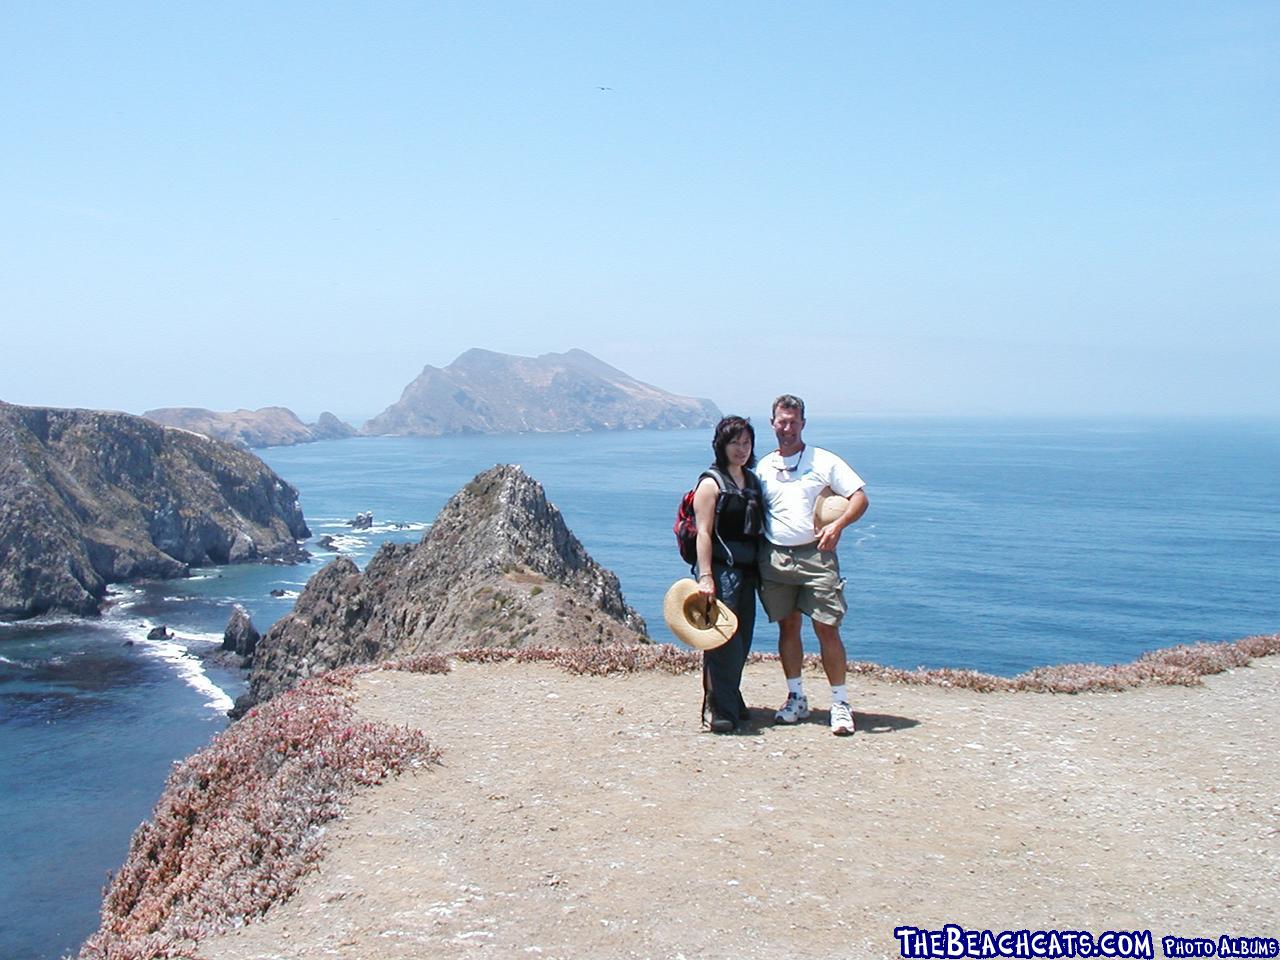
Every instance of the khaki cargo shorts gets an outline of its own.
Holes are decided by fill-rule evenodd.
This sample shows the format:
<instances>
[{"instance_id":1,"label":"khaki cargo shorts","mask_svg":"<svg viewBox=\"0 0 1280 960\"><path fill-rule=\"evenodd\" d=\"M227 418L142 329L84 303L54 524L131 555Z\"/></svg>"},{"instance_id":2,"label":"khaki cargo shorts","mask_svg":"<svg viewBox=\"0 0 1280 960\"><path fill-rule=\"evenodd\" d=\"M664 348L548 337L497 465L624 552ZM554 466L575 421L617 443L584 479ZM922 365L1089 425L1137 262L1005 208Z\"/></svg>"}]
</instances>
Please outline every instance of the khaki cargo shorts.
<instances>
[{"instance_id":1,"label":"khaki cargo shorts","mask_svg":"<svg viewBox=\"0 0 1280 960\"><path fill-rule=\"evenodd\" d=\"M761 578L760 591L761 601L771 622L776 622L798 609L815 621L838 627L847 611L837 553L818 551L816 543L799 546L781 546L766 542L759 560Z\"/></svg>"}]
</instances>

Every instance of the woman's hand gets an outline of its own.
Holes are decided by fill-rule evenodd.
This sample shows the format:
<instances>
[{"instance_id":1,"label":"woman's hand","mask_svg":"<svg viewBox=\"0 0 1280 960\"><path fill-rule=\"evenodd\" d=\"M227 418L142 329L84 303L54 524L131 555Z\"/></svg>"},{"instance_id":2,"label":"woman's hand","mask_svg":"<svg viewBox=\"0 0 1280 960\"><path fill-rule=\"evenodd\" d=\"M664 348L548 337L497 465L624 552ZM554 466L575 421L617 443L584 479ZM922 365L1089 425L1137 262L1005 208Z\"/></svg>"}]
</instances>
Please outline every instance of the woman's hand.
<instances>
[{"instance_id":1,"label":"woman's hand","mask_svg":"<svg viewBox=\"0 0 1280 960\"><path fill-rule=\"evenodd\" d=\"M715 599L715 586L713 578L710 574L704 574L698 578L698 589L706 601L708 610L713 606Z\"/></svg>"}]
</instances>

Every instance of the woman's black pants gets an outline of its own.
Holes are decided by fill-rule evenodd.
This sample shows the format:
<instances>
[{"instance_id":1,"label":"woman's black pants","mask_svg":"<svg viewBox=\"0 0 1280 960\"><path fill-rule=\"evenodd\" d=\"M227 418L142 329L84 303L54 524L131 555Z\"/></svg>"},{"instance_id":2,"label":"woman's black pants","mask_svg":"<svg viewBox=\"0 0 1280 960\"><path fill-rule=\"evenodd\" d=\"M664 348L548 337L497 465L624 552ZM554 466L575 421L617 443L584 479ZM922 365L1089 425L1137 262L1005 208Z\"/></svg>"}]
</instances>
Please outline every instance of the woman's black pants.
<instances>
[{"instance_id":1,"label":"woman's black pants","mask_svg":"<svg viewBox=\"0 0 1280 960\"><path fill-rule=\"evenodd\" d=\"M718 718L731 720L737 727L747 720L747 708L740 691L742 673L752 644L756 611L756 597L758 581L758 569L755 563L728 566L713 561L712 571L717 597L734 611L738 619L738 629L728 642L713 650L704 651L703 668L704 700L704 720Z\"/></svg>"}]
</instances>

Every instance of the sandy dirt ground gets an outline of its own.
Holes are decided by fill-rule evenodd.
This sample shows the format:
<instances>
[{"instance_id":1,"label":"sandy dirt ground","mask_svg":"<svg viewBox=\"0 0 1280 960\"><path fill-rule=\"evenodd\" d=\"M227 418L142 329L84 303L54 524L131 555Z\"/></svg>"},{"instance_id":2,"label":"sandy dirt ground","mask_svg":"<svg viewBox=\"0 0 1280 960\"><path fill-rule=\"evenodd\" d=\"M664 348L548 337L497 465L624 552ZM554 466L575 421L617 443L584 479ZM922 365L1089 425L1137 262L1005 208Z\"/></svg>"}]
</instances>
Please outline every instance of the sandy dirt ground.
<instances>
[{"instance_id":1,"label":"sandy dirt ground","mask_svg":"<svg viewBox=\"0 0 1280 960\"><path fill-rule=\"evenodd\" d=\"M458 664L445 676L374 672L358 679L358 708L368 717L419 726L444 750L444 763L359 794L345 819L329 827L327 856L299 893L258 922L200 945L207 960L344 957L349 958L875 958L900 956L895 927L1013 930L1150 931L1160 957L1160 936L1280 935L1280 657L1206 679L1205 686L1077 695L991 694L851 680L857 735L830 736L826 709L796 727L772 726L772 712L785 692L776 663L752 664L743 685L755 721L750 732L720 737L698 729L699 678L653 673L604 678L575 676L549 666ZM812 704L825 709L829 690L816 674L806 680Z\"/></svg>"}]
</instances>

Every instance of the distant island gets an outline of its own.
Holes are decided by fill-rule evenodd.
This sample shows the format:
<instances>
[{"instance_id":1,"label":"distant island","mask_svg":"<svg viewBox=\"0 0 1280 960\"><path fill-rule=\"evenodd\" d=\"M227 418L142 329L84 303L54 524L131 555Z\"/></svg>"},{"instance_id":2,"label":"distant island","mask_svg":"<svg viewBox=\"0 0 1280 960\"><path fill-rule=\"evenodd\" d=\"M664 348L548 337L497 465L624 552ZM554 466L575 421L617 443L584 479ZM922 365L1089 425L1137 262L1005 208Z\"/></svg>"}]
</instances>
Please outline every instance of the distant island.
<instances>
[{"instance_id":1,"label":"distant island","mask_svg":"<svg viewBox=\"0 0 1280 960\"><path fill-rule=\"evenodd\" d=\"M722 414L711 400L677 395L638 380L580 349L524 358L476 348L465 352L443 369L428 365L403 391L399 400L357 429L325 411L314 424L306 424L289 408L276 405L255 410L216 411L194 407L167 407L145 411L142 416L161 425L178 428L247 448L284 446L357 436L441 436L540 432L561 433L649 429L703 428L715 425Z\"/></svg>"},{"instance_id":2,"label":"distant island","mask_svg":"<svg viewBox=\"0 0 1280 960\"><path fill-rule=\"evenodd\" d=\"M324 412L314 424L307 425L290 409L278 405L254 410L241 409L229 412L217 412L202 408L176 407L153 409L142 413L145 418L165 426L175 427L247 448L282 446L355 436L356 430L329 412Z\"/></svg>"},{"instance_id":3,"label":"distant island","mask_svg":"<svg viewBox=\"0 0 1280 960\"><path fill-rule=\"evenodd\" d=\"M697 428L715 425L721 413L710 400L679 396L640 381L579 349L529 358L471 348L444 369L428 366L404 390L400 400L363 425L362 435L431 436L536 432L565 432Z\"/></svg>"}]
</instances>

